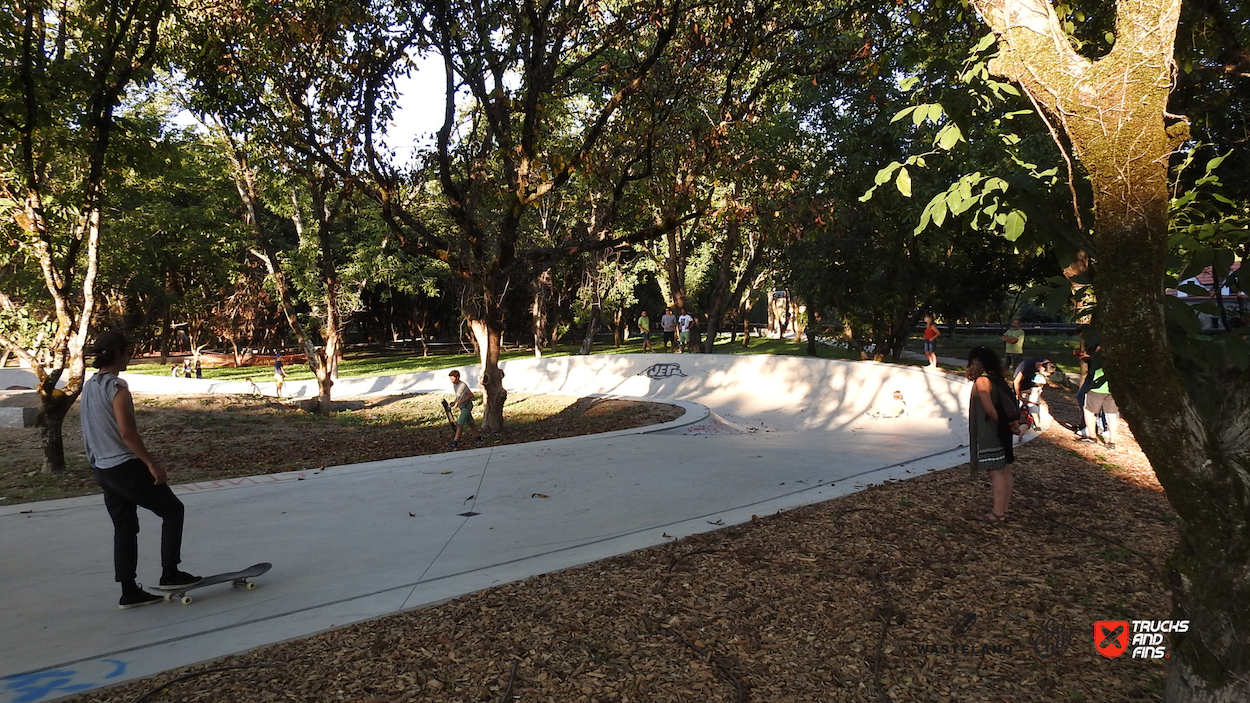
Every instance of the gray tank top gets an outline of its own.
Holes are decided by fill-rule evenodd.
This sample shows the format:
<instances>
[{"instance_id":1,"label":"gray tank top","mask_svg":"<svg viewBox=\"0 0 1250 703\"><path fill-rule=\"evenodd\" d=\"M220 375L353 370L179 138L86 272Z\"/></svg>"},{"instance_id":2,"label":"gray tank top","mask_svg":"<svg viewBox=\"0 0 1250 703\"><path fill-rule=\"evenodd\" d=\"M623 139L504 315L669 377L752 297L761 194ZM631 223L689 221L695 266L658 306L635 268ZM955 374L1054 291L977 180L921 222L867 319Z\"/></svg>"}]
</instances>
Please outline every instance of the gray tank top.
<instances>
[{"instance_id":1,"label":"gray tank top","mask_svg":"<svg viewBox=\"0 0 1250 703\"><path fill-rule=\"evenodd\" d=\"M996 422L992 420L978 401L974 401L974 420L977 424L977 449L981 450L1003 447L1002 443L998 435L998 427ZM997 408L999 402L999 392L997 387L991 383L991 400Z\"/></svg>"},{"instance_id":2,"label":"gray tank top","mask_svg":"<svg viewBox=\"0 0 1250 703\"><path fill-rule=\"evenodd\" d=\"M121 437L113 407L113 401L119 389L128 386L116 373L96 373L83 384L80 412L82 431L89 461L94 468L108 469L137 458L124 443Z\"/></svg>"}]
</instances>

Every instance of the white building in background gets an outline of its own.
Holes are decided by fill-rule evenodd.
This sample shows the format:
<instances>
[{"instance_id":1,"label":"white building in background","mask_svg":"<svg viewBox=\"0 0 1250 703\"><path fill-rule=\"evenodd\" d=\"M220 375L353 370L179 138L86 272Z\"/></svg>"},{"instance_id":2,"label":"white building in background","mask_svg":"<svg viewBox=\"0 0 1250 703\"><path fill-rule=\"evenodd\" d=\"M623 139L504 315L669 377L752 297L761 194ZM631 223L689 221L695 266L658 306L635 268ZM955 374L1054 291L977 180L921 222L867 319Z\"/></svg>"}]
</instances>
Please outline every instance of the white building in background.
<instances>
[{"instance_id":1,"label":"white building in background","mask_svg":"<svg viewBox=\"0 0 1250 703\"><path fill-rule=\"evenodd\" d=\"M1197 276L1178 281L1176 288L1167 290L1169 295L1173 295L1191 305L1209 303L1218 306L1222 303L1223 316L1209 311L1199 311L1198 315L1204 331L1217 332L1250 324L1250 295L1243 291L1235 291L1222 279L1217 287L1212 267L1207 267ZM1230 277L1238 273L1242 262L1238 261L1232 264L1229 273ZM1193 289L1195 285L1202 288L1206 293L1199 294Z\"/></svg>"}]
</instances>

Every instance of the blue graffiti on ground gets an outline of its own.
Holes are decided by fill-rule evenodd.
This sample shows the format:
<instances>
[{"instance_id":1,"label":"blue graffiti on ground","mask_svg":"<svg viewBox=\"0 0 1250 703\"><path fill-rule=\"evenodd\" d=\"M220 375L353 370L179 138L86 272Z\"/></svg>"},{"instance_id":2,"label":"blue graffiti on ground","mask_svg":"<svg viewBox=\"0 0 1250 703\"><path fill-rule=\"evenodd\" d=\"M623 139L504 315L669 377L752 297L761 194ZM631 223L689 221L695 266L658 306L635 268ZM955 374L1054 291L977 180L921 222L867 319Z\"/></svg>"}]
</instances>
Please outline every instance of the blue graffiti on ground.
<instances>
[{"instance_id":1,"label":"blue graffiti on ground","mask_svg":"<svg viewBox=\"0 0 1250 703\"><path fill-rule=\"evenodd\" d=\"M55 697L60 697L102 686L104 682L118 677L124 674L128 667L127 662L113 659L106 659L88 664L101 664L104 670L97 672L98 677L91 676L91 672L83 672L71 669L63 668L11 675L0 678L0 699L4 699L17 703L33 703Z\"/></svg>"}]
</instances>

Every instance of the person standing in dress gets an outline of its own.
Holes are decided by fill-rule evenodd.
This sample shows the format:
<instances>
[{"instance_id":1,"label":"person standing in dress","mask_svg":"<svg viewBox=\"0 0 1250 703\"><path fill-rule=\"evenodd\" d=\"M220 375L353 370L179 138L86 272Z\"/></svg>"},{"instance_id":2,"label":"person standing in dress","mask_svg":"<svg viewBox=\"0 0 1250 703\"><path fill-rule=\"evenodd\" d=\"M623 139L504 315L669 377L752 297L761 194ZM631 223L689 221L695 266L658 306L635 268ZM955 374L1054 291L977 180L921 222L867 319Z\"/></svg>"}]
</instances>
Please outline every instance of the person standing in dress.
<instances>
[{"instance_id":1,"label":"person standing in dress","mask_svg":"<svg viewBox=\"0 0 1250 703\"><path fill-rule=\"evenodd\" d=\"M184 505L167 486L167 470L147 449L137 429L132 396L126 382L118 376L131 360L132 349L125 336L116 332L102 332L93 345L95 373L83 385L80 414L84 441L96 483L103 489L105 504L114 526L114 561L115 579L123 588L118 608L127 609L163 601L164 597L147 592L136 580L138 560L138 506L148 509L162 519L161 542L162 575L157 589L172 590L195 584L200 578L179 570L185 513Z\"/></svg>"},{"instance_id":2,"label":"person standing in dress","mask_svg":"<svg viewBox=\"0 0 1250 703\"><path fill-rule=\"evenodd\" d=\"M1011 388L1005 380L1001 363L993 351L985 347L976 347L969 351L966 376L973 384L968 410L970 461L972 472L984 470L989 474L992 490L992 509L973 518L981 522L1002 523L1007 519L1014 487L1012 468L1014 461L1013 436L1020 433L1018 403Z\"/></svg>"}]
</instances>

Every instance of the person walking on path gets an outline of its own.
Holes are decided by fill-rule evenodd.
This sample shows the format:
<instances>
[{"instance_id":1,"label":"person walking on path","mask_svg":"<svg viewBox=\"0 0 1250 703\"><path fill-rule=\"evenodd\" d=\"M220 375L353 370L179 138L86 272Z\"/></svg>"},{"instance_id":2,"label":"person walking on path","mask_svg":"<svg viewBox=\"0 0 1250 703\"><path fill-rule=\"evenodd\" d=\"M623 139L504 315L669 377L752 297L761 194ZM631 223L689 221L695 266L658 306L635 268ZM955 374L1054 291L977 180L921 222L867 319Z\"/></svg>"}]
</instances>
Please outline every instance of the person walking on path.
<instances>
[{"instance_id":1,"label":"person walking on path","mask_svg":"<svg viewBox=\"0 0 1250 703\"><path fill-rule=\"evenodd\" d=\"M682 307L681 314L677 321L680 345L677 351L682 352L688 351L690 342L692 328L694 324L694 318L688 314L686 310Z\"/></svg>"},{"instance_id":2,"label":"person walking on path","mask_svg":"<svg viewBox=\"0 0 1250 703\"><path fill-rule=\"evenodd\" d=\"M287 375L282 361L281 352L275 355L273 367L273 372L276 388L276 394L279 398L283 397L283 392L284 382Z\"/></svg>"},{"instance_id":3,"label":"person walking on path","mask_svg":"<svg viewBox=\"0 0 1250 703\"><path fill-rule=\"evenodd\" d=\"M1099 436L1108 450L1116 450L1115 442L1118 426L1119 414L1118 407L1112 395L1096 347L1094 360L1091 364L1088 386L1082 406L1086 435L1079 438L1079 442L1096 443ZM1099 433L1098 417L1100 413L1106 418L1106 433Z\"/></svg>"},{"instance_id":4,"label":"person walking on path","mask_svg":"<svg viewBox=\"0 0 1250 703\"><path fill-rule=\"evenodd\" d=\"M677 325L677 318L673 313L672 308L666 308L665 314L661 317L661 324L666 353L670 349L670 345L676 350L676 343L675 332Z\"/></svg>"},{"instance_id":5,"label":"person walking on path","mask_svg":"<svg viewBox=\"0 0 1250 703\"><path fill-rule=\"evenodd\" d=\"M637 321L638 327L640 331L643 342L643 352L653 351L650 340L650 319L647 313L644 309Z\"/></svg>"},{"instance_id":6,"label":"person walking on path","mask_svg":"<svg viewBox=\"0 0 1250 703\"><path fill-rule=\"evenodd\" d=\"M968 411L970 459L972 473L985 469L991 481L993 503L990 511L972 518L981 522L1000 523L1007 521L1014 485L1012 466L1014 462L1013 436L1020 433L1018 403L1004 377L1003 370L996 354L986 347L976 347L969 351L966 377L973 382Z\"/></svg>"},{"instance_id":7,"label":"person walking on path","mask_svg":"<svg viewBox=\"0 0 1250 703\"><path fill-rule=\"evenodd\" d=\"M138 506L150 510L162 519L161 542L162 575L157 590L173 590L197 583L199 578L180 570L185 508L167 484L167 471L147 449L137 429L132 396L125 381L119 378L131 359L132 350L125 336L116 332L102 332L91 349L95 357L93 367L99 370L83 384L80 413L83 436L95 480L103 490L105 504L114 526L114 561L115 579L123 588L118 607L125 609L161 602L165 598L148 592L137 582L138 546Z\"/></svg>"},{"instance_id":8,"label":"person walking on path","mask_svg":"<svg viewBox=\"0 0 1250 703\"><path fill-rule=\"evenodd\" d=\"M924 318L926 325L924 332L924 352L928 362L928 367L932 369L937 369L937 358L936 351L938 338L941 334L941 332L934 323L934 319L932 315L926 315Z\"/></svg>"},{"instance_id":9,"label":"person walking on path","mask_svg":"<svg viewBox=\"0 0 1250 703\"><path fill-rule=\"evenodd\" d=\"M1008 368L1014 368L1019 361L1019 357L1023 355L1023 349L1025 338L1025 334L1022 329L1021 322L1018 318L1012 320L1010 328L1000 337L1005 344L1005 366Z\"/></svg>"},{"instance_id":10,"label":"person walking on path","mask_svg":"<svg viewBox=\"0 0 1250 703\"><path fill-rule=\"evenodd\" d=\"M449 374L453 387L455 398L452 404L452 409L459 408L459 414L457 418L455 436L448 446L452 448L458 448L463 430L466 425L475 432L475 445L480 445L483 441L480 431L475 424L472 417L472 413L474 396L467 384L462 381L459 370L453 370Z\"/></svg>"}]
</instances>

